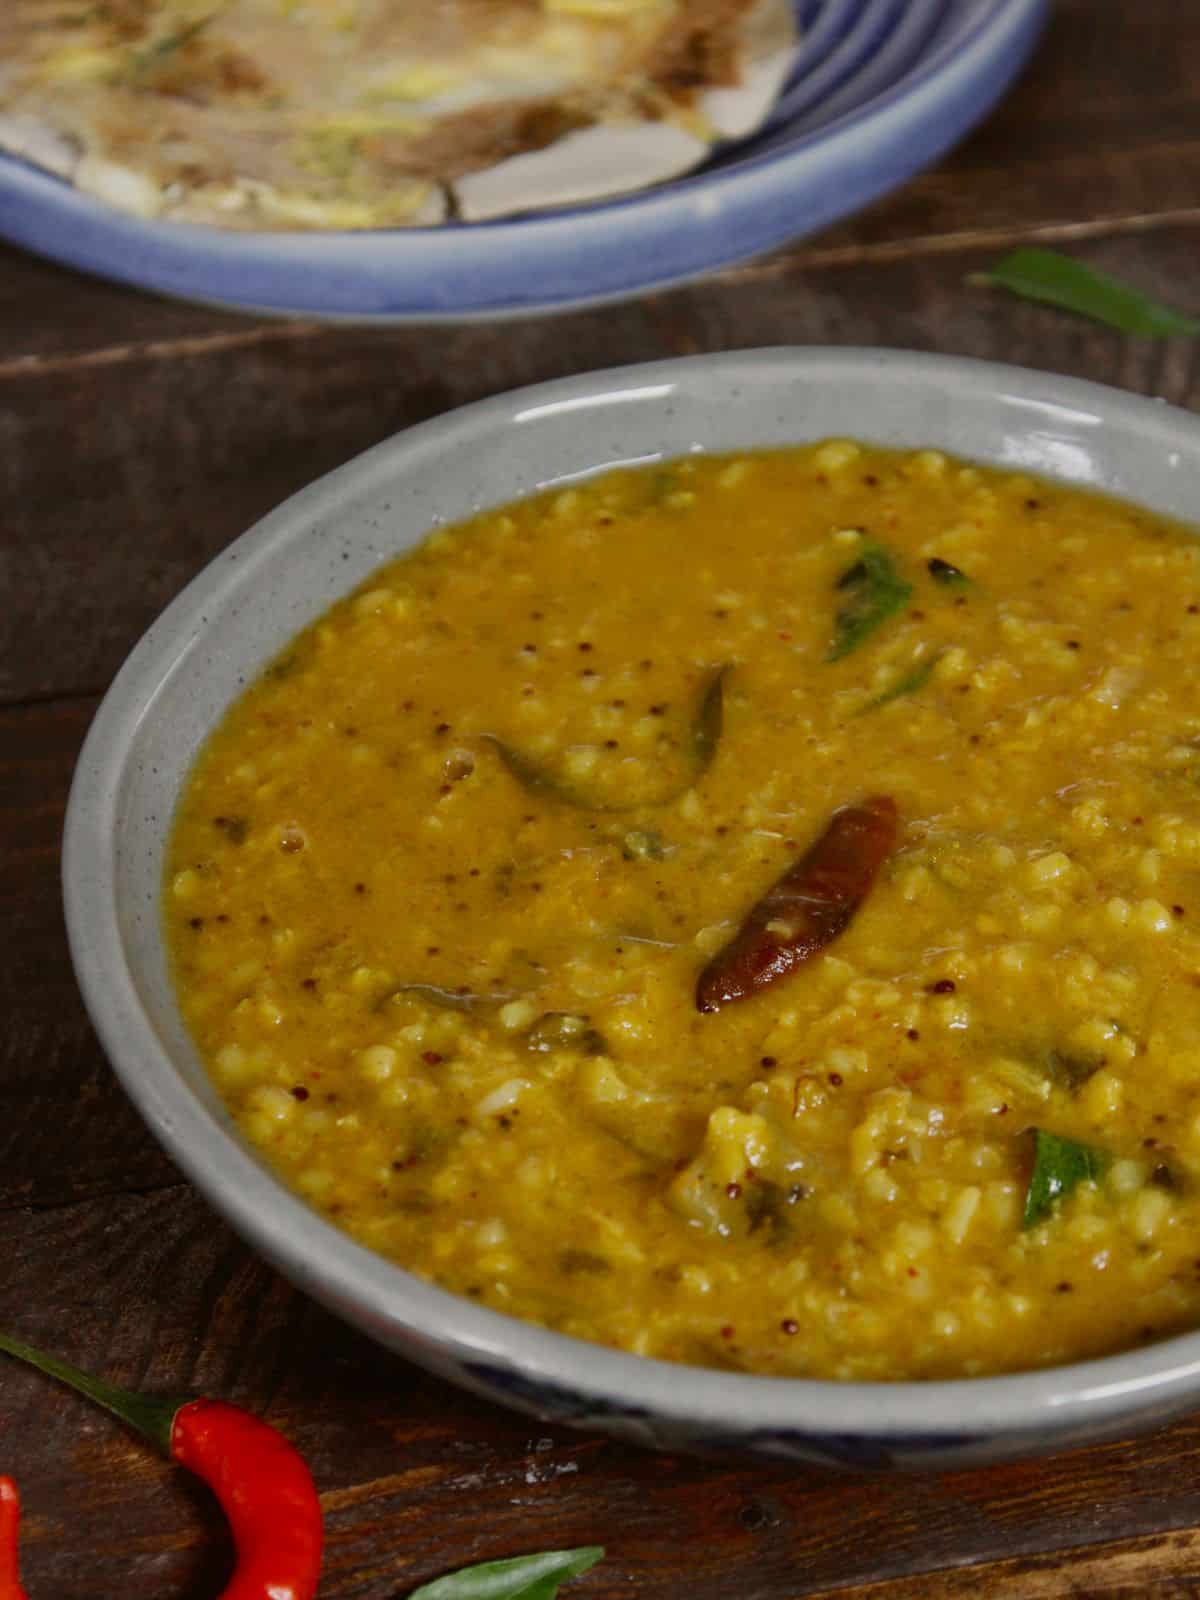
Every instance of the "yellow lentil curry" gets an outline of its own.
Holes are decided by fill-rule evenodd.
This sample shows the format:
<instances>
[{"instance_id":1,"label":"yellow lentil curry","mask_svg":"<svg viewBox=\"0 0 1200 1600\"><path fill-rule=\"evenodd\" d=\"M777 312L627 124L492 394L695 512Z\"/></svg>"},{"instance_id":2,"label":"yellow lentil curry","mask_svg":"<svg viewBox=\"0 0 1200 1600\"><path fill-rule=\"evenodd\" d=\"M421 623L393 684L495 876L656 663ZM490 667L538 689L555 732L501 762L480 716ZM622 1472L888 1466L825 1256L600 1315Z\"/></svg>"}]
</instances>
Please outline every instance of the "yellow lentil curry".
<instances>
[{"instance_id":1,"label":"yellow lentil curry","mask_svg":"<svg viewBox=\"0 0 1200 1600\"><path fill-rule=\"evenodd\" d=\"M203 752L178 809L164 898L180 1005L239 1127L299 1193L367 1245L446 1288L573 1335L672 1360L768 1373L863 1379L967 1375L1041 1366L1111 1351L1193 1326L1200 1317L1200 718L1194 663L1200 640L1200 543L1152 514L1058 485L969 466L934 452L896 454L839 442L614 473L440 530L307 630L234 708ZM858 824L875 830L876 862L794 968L701 1005L740 927L787 946L796 924L772 912L771 886L813 876L823 851L853 852Z\"/></svg>"}]
</instances>

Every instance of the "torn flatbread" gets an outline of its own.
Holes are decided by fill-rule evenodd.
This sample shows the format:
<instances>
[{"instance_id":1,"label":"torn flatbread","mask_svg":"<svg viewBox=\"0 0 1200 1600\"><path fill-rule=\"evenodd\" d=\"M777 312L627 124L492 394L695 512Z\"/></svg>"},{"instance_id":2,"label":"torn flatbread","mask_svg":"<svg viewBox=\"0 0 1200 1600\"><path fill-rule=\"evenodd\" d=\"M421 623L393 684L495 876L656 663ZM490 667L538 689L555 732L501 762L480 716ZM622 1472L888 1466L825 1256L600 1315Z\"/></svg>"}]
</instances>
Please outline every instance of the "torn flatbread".
<instances>
[{"instance_id":1,"label":"torn flatbread","mask_svg":"<svg viewBox=\"0 0 1200 1600\"><path fill-rule=\"evenodd\" d=\"M796 30L789 0L429 0L416 6L408 0L4 0L0 10L0 147L68 179L88 193L141 216L243 229L363 229L432 224L454 215L476 220L620 193L668 178L703 161L716 141L746 135L766 118L791 65Z\"/></svg>"}]
</instances>

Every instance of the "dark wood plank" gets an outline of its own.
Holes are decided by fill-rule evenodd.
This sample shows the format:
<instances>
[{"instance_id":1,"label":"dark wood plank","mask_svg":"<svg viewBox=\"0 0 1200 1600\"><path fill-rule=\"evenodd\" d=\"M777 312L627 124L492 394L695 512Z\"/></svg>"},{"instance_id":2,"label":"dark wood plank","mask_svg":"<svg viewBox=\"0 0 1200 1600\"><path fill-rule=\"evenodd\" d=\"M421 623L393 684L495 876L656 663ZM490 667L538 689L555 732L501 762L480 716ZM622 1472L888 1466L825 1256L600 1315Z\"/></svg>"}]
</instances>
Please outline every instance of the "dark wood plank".
<instances>
[{"instance_id":1,"label":"dark wood plank","mask_svg":"<svg viewBox=\"0 0 1200 1600\"><path fill-rule=\"evenodd\" d=\"M1021 1596L1021 1600L1166 1600L1185 1600L1200 1591L1200 1532L1191 1528L1133 1539L1121 1540L941 1571L838 1588L828 1594L838 1600L973 1600L977 1597Z\"/></svg>"},{"instance_id":2,"label":"dark wood plank","mask_svg":"<svg viewBox=\"0 0 1200 1600\"><path fill-rule=\"evenodd\" d=\"M614 315L593 313L524 325L515 336L486 328L462 328L437 335L360 330L312 334L283 327L278 338L178 352L137 351L115 363L83 361L0 382L8 488L0 584L20 585L22 604L0 615L0 702L93 690L105 684L138 634L189 576L255 519L294 490L392 432L472 398L544 376L612 363ZM662 353L643 307L622 307L617 355Z\"/></svg>"},{"instance_id":3,"label":"dark wood plank","mask_svg":"<svg viewBox=\"0 0 1200 1600\"><path fill-rule=\"evenodd\" d=\"M7 244L0 246L0 372L43 369L68 355L99 350L115 354L138 343L244 336L259 326L272 326L263 319L172 301L83 274Z\"/></svg>"},{"instance_id":4,"label":"dark wood plank","mask_svg":"<svg viewBox=\"0 0 1200 1600\"><path fill-rule=\"evenodd\" d=\"M988 236L1008 240L1040 230L1061 237L1080 227L1142 225L1167 212L1194 219L1199 212L1200 132L1195 114L1194 63L1200 54L1200 12L1175 0L1145 0L1135 7L1118 0L1057 0L1050 26L1029 68L1010 95L956 151L868 211L773 258L801 265L828 253L910 252ZM0 245L0 374L53 366L65 355L92 351L111 361L138 345L246 341L260 325L275 339L289 337L261 319L174 303L101 282Z\"/></svg>"},{"instance_id":5,"label":"dark wood plank","mask_svg":"<svg viewBox=\"0 0 1200 1600\"><path fill-rule=\"evenodd\" d=\"M149 1138L110 1071L87 1020L70 968L59 894L59 840L69 777L95 702L46 703L0 712L0 904L5 932L5 959L0 964L0 1013L5 1019L0 1041L0 1212L16 1206L53 1204L88 1194L147 1188L180 1181L174 1167Z\"/></svg>"},{"instance_id":6,"label":"dark wood plank","mask_svg":"<svg viewBox=\"0 0 1200 1600\"><path fill-rule=\"evenodd\" d=\"M895 194L812 243L817 250L834 243L870 244L995 231L1006 234L1102 221L1113 222L1171 212L1194 213L1197 206L1196 174L1200 166L1200 128L1195 109L1195 63L1200 53L1200 11L1172 0L1148 0L1133 6L1118 0L1056 0L1049 26L1028 69L1007 98L961 147Z\"/></svg>"},{"instance_id":7,"label":"dark wood plank","mask_svg":"<svg viewBox=\"0 0 1200 1600\"><path fill-rule=\"evenodd\" d=\"M750 267L724 280L618 308L493 327L422 331L276 329L273 338L166 354L136 350L114 363L77 362L0 381L9 480L0 579L22 602L0 613L0 702L98 691L152 618L203 563L283 497L397 429L487 394L558 375L675 353L783 343L858 344L948 350L1086 375L1189 406L1200 400L1195 344L1134 341L1054 311L968 287L965 276L993 259L992 252L956 251L910 259L811 267L791 258ZM1136 236L1086 241L1079 255L1170 297L1192 281L1200 242L1200 222L1157 233L1151 254Z\"/></svg>"},{"instance_id":8,"label":"dark wood plank","mask_svg":"<svg viewBox=\"0 0 1200 1600\"><path fill-rule=\"evenodd\" d=\"M288 1431L313 1463L330 1525L325 1600L390 1600L435 1573L473 1559L577 1543L605 1542L609 1558L574 1590L582 1600L677 1600L684 1570L692 1600L775 1600L842 1593L892 1600L966 1595L956 1566L996 1563L992 1594L1050 1596L1110 1590L1069 1587L1059 1566L1090 1583L1113 1561L1113 1578L1158 1580L1195 1562L1200 1422L1191 1422L1144 1441L1000 1469L937 1476L841 1477L810 1470L660 1456L524 1419L473 1400L383 1352L292 1291L241 1247L189 1189L42 1211L0 1234L0 1274L9 1326L117 1379L167 1393L201 1389L258 1409ZM3 1464L20 1472L28 1508L26 1566L29 1592L59 1600L136 1593L200 1600L216 1591L225 1552L219 1516L197 1488L84 1403L0 1357Z\"/></svg>"}]
</instances>

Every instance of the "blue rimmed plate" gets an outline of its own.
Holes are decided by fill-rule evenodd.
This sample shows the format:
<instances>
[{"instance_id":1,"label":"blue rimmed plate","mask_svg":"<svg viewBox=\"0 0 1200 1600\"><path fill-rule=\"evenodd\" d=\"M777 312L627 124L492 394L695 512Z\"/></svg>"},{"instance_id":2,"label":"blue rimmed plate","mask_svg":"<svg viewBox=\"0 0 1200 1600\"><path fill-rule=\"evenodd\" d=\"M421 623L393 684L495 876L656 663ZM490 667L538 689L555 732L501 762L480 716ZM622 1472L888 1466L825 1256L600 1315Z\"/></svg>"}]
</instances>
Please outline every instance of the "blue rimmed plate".
<instances>
[{"instance_id":1,"label":"blue rimmed plate","mask_svg":"<svg viewBox=\"0 0 1200 1600\"><path fill-rule=\"evenodd\" d=\"M146 221L120 213L14 158L0 157L0 235L60 262L169 295L257 312L392 322L473 319L566 309L654 291L764 251L845 217L911 177L948 149L997 102L1027 59L1047 12L1049 0L798 0L803 43L776 112L762 133L722 152L693 174L622 199L496 222L352 233L228 233L195 225Z\"/></svg>"}]
</instances>

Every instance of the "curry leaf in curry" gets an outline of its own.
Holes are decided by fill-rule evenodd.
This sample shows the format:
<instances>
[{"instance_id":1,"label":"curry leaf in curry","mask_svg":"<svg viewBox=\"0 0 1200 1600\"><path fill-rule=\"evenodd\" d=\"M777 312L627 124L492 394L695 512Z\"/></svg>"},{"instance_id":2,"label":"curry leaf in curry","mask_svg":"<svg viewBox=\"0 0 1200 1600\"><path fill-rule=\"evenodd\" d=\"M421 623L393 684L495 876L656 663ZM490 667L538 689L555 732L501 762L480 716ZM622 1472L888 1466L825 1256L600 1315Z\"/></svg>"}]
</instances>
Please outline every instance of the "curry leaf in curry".
<instances>
[{"instance_id":1,"label":"curry leaf in curry","mask_svg":"<svg viewBox=\"0 0 1200 1600\"><path fill-rule=\"evenodd\" d=\"M1104 1063L1104 1057L1094 1054L1083 1054L1054 1047L1047 1052L1045 1062L1047 1073L1051 1080L1073 1093L1093 1076Z\"/></svg>"},{"instance_id":2,"label":"curry leaf in curry","mask_svg":"<svg viewBox=\"0 0 1200 1600\"><path fill-rule=\"evenodd\" d=\"M1037 248L1020 248L1008 254L990 270L971 279L987 286L999 286L1018 296L1056 306L1100 322L1128 334L1141 336L1200 335L1200 319L1176 312L1123 282L1055 251Z\"/></svg>"},{"instance_id":3,"label":"curry leaf in curry","mask_svg":"<svg viewBox=\"0 0 1200 1600\"><path fill-rule=\"evenodd\" d=\"M558 1258L558 1265L561 1270L569 1275L580 1274L594 1276L605 1276L613 1270L611 1262L604 1257L590 1251L576 1248L568 1248Z\"/></svg>"},{"instance_id":4,"label":"curry leaf in curry","mask_svg":"<svg viewBox=\"0 0 1200 1600\"><path fill-rule=\"evenodd\" d=\"M941 652L936 652L920 661L894 682L891 686L859 708L858 715L862 715L882 707L900 698L919 691L928 681L941 658Z\"/></svg>"},{"instance_id":5,"label":"curry leaf in curry","mask_svg":"<svg viewBox=\"0 0 1200 1600\"><path fill-rule=\"evenodd\" d=\"M686 745L688 768L682 780L664 792L638 800L608 800L586 786L556 773L493 735L484 736L512 777L528 791L580 809L609 813L625 812L672 803L697 784L712 764L722 738L724 718L724 681L731 668L726 664L718 668L707 681L689 731Z\"/></svg>"},{"instance_id":6,"label":"curry leaf in curry","mask_svg":"<svg viewBox=\"0 0 1200 1600\"><path fill-rule=\"evenodd\" d=\"M528 792L547 796L572 805L588 808L590 803L581 790L546 769L542 765L495 736L485 735L487 741L495 751L506 770ZM601 809L599 805L592 805L592 809Z\"/></svg>"},{"instance_id":7,"label":"curry leaf in curry","mask_svg":"<svg viewBox=\"0 0 1200 1600\"><path fill-rule=\"evenodd\" d=\"M513 993L477 994L464 989L450 989L419 982L412 982L399 985L391 989L384 998L389 1001L398 997L410 997L427 1003L439 1009L473 1014L493 1010L517 997Z\"/></svg>"},{"instance_id":8,"label":"curry leaf in curry","mask_svg":"<svg viewBox=\"0 0 1200 1600\"><path fill-rule=\"evenodd\" d=\"M1029 1228L1040 1222L1050 1213L1056 1202L1070 1194L1081 1182L1097 1180L1103 1173L1107 1159L1104 1153L1091 1146L1053 1134L1039 1128L1034 1130L1034 1164L1026 1195L1023 1216L1023 1227Z\"/></svg>"},{"instance_id":9,"label":"curry leaf in curry","mask_svg":"<svg viewBox=\"0 0 1200 1600\"><path fill-rule=\"evenodd\" d=\"M933 557L927 563L927 569L931 577L942 586L950 588L970 587L971 580L960 568L939 557Z\"/></svg>"},{"instance_id":10,"label":"curry leaf in curry","mask_svg":"<svg viewBox=\"0 0 1200 1600\"><path fill-rule=\"evenodd\" d=\"M706 687L691 727L689 746L691 762L691 776L681 793L694 786L709 769L716 755L724 729L724 682L731 668L727 663L716 670Z\"/></svg>"},{"instance_id":11,"label":"curry leaf in curry","mask_svg":"<svg viewBox=\"0 0 1200 1600\"><path fill-rule=\"evenodd\" d=\"M605 1553L603 1547L594 1546L562 1551L545 1552L470 1566L421 1586L410 1594L407 1600L555 1600L562 1583L581 1575L599 1562Z\"/></svg>"},{"instance_id":12,"label":"curry leaf in curry","mask_svg":"<svg viewBox=\"0 0 1200 1600\"><path fill-rule=\"evenodd\" d=\"M840 575L836 588L845 598L834 619L834 635L826 656L827 661L834 662L848 655L861 646L885 621L905 607L912 593L912 586L901 574L889 552L875 541L864 541L854 562Z\"/></svg>"},{"instance_id":13,"label":"curry leaf in curry","mask_svg":"<svg viewBox=\"0 0 1200 1600\"><path fill-rule=\"evenodd\" d=\"M679 492L681 485L677 471L671 468L663 468L650 474L648 479L649 487L649 504L654 505L661 505L667 502L672 495Z\"/></svg>"},{"instance_id":14,"label":"curry leaf in curry","mask_svg":"<svg viewBox=\"0 0 1200 1600\"><path fill-rule=\"evenodd\" d=\"M591 1025L588 1015L562 1012L547 1012L537 1019L525 1036L526 1048L537 1053L555 1053L561 1051L570 1051L585 1055L608 1054L608 1045L603 1035Z\"/></svg>"},{"instance_id":15,"label":"curry leaf in curry","mask_svg":"<svg viewBox=\"0 0 1200 1600\"><path fill-rule=\"evenodd\" d=\"M623 859L631 861L657 861L665 859L670 852L661 835L656 830L630 830L623 835L621 841Z\"/></svg>"}]
</instances>

